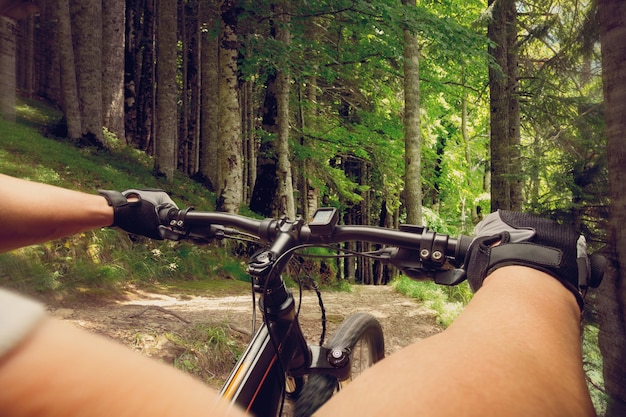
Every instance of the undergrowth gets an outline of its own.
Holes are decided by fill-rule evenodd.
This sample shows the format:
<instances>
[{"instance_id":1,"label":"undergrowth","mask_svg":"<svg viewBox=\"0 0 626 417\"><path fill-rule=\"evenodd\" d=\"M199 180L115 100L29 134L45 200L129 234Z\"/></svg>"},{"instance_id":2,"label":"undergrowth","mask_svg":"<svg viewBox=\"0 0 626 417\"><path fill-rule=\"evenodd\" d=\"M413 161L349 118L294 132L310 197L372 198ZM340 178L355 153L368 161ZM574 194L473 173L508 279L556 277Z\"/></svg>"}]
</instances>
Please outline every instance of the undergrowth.
<instances>
[{"instance_id":1,"label":"undergrowth","mask_svg":"<svg viewBox=\"0 0 626 417\"><path fill-rule=\"evenodd\" d=\"M244 350L245 342L239 337L235 337L231 328L226 324L197 323L176 333L167 333L166 338L174 347L176 354L174 361L174 366L181 370L198 378L205 382L210 384L215 380L217 384L221 384Z\"/></svg>"},{"instance_id":2,"label":"undergrowth","mask_svg":"<svg viewBox=\"0 0 626 417\"><path fill-rule=\"evenodd\" d=\"M453 287L447 287L438 285L431 281L416 281L404 275L401 275L391 283L397 291L409 297L414 298L420 301L427 307L432 309L436 314L437 320L440 325L444 327L449 326L460 313L471 298L471 291L466 283Z\"/></svg>"}]
</instances>

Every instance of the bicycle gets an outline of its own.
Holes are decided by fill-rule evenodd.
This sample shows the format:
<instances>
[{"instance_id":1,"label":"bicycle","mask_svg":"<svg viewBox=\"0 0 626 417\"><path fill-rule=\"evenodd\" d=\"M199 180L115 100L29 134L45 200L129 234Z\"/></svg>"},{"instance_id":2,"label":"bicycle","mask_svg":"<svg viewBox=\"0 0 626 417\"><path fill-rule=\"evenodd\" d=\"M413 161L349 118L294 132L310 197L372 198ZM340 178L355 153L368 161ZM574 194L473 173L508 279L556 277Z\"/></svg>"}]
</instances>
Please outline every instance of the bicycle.
<instances>
[{"instance_id":1,"label":"bicycle","mask_svg":"<svg viewBox=\"0 0 626 417\"><path fill-rule=\"evenodd\" d=\"M263 320L245 351L231 372L220 393L226 399L252 415L259 417L281 415L287 397L292 401L296 417L309 416L329 399L345 383L384 357L384 338L380 323L369 313L355 313L343 321L326 343L308 344L299 325L295 295L285 285L283 273L290 261L299 250L313 246L332 247L331 245L349 241L365 241L385 245L381 249L366 253L349 253L339 256L366 256L397 267L411 277L429 277L439 284L454 285L465 279L464 271L460 268L472 238L463 235L456 239L421 226L403 225L396 229L355 225L338 225L338 211L333 208L319 208L307 224L301 217L291 220L286 218L257 220L244 216L218 212L206 212L187 209L166 209L159 214L161 220L160 233L163 238L176 241L189 240L199 244L227 238L260 241L264 247L249 258L248 267L254 293L258 294Z\"/></svg>"}]
</instances>

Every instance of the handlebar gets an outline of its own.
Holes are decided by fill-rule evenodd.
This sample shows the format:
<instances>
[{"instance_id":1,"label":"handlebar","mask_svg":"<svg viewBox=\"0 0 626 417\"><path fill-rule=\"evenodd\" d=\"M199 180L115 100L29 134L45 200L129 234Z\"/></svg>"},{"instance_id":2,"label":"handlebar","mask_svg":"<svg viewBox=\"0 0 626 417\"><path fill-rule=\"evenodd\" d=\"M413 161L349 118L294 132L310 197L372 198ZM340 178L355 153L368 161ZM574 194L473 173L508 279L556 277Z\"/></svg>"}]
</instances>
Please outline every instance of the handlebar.
<instances>
[{"instance_id":1,"label":"handlebar","mask_svg":"<svg viewBox=\"0 0 626 417\"><path fill-rule=\"evenodd\" d=\"M321 246L354 241L361 241L385 245L383 249L376 252L376 257L380 260L394 265L410 276L416 277L431 276L438 284L455 285L465 280L465 274L461 268L472 238L462 235L457 238L452 238L447 235L434 232L423 226L403 225L396 229L362 225L337 225L338 214L335 208L319 208L307 223L300 218L294 220L269 218L260 220L240 215L218 212L195 211L191 208L181 210L170 208L158 213L162 224L160 231L163 238L171 240L181 240L186 239L203 242L235 235L246 234L259 239L270 246L260 264L251 261L249 269L253 275L261 275L266 267L292 248L302 245Z\"/></svg>"}]
</instances>

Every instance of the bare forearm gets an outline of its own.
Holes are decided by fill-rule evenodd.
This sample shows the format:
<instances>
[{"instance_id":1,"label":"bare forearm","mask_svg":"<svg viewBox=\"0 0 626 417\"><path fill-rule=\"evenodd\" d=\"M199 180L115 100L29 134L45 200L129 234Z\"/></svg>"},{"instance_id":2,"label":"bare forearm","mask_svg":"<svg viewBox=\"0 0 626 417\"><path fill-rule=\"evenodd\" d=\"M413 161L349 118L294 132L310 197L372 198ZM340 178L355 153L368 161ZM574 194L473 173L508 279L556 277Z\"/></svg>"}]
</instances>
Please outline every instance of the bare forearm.
<instances>
[{"instance_id":1,"label":"bare forearm","mask_svg":"<svg viewBox=\"0 0 626 417\"><path fill-rule=\"evenodd\" d=\"M0 205L1 226L0 231L0 252L9 250L23 246L71 235L84 231L111 225L113 221L113 210L103 197L44 184L27 181L0 174L0 194L2 198Z\"/></svg>"},{"instance_id":2,"label":"bare forearm","mask_svg":"<svg viewBox=\"0 0 626 417\"><path fill-rule=\"evenodd\" d=\"M404 415L453 416L457 415L558 416L588 416L594 414L584 380L579 335L579 311L573 295L554 279L538 271L522 267L506 267L498 270L486 280L484 286L453 325L441 334L419 342L389 357L356 380L318 415L339 415L350 410L357 415ZM367 386L375 387L376 395L354 397L354 393L365 392Z\"/></svg>"},{"instance_id":3,"label":"bare forearm","mask_svg":"<svg viewBox=\"0 0 626 417\"><path fill-rule=\"evenodd\" d=\"M83 332L55 320L47 319L22 344L0 362L0 408L2 416L13 417L35 416L39 417L74 416L88 417L131 416L238 416L243 415L219 399L213 390L188 376L166 365L155 362L106 339Z\"/></svg>"}]
</instances>

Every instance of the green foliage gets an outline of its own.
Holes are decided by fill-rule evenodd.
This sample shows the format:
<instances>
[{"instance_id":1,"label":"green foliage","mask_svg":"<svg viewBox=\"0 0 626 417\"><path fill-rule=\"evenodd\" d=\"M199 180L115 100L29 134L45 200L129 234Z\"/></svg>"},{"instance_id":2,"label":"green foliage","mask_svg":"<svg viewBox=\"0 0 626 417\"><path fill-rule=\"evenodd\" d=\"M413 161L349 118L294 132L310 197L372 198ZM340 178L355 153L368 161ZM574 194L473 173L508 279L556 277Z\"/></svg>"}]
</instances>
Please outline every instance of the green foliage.
<instances>
[{"instance_id":1,"label":"green foliage","mask_svg":"<svg viewBox=\"0 0 626 417\"><path fill-rule=\"evenodd\" d=\"M105 228L38 245L31 246L0 255L0 268L3 285L20 289L25 292L58 292L78 294L103 292L114 295L128 284L155 285L180 281L197 281L221 282L217 278L244 279L245 269L239 260L222 248L199 247L191 244L154 241L146 239L132 240L125 234L112 229ZM112 151L99 151L88 148L78 148L66 140L44 137L36 130L24 124L11 123L0 119L0 173L91 193L100 188L122 190L130 188L149 187L166 189L180 206L194 205L209 210L214 207L214 196L199 184L181 177L175 179L173 184L165 183L152 175L152 161L145 153L122 146ZM56 116L49 116L42 103L36 102L38 106L20 105L17 110L20 120L30 119L33 124L54 122Z\"/></svg>"},{"instance_id":2,"label":"green foliage","mask_svg":"<svg viewBox=\"0 0 626 417\"><path fill-rule=\"evenodd\" d=\"M583 347L583 363L589 389L597 414L601 416L605 414L608 397L604 389L604 381L602 372L603 366L603 359L598 344L598 333L599 329L596 326L587 324L584 328Z\"/></svg>"},{"instance_id":3,"label":"green foliage","mask_svg":"<svg viewBox=\"0 0 626 417\"><path fill-rule=\"evenodd\" d=\"M466 285L450 288L438 285L431 281L415 281L403 275L402 275L392 283L397 291L405 295L423 302L426 307L433 309L436 313L439 324L445 327L449 326L460 313L471 297L471 292Z\"/></svg>"}]
</instances>

